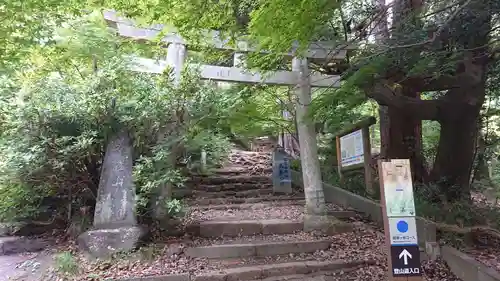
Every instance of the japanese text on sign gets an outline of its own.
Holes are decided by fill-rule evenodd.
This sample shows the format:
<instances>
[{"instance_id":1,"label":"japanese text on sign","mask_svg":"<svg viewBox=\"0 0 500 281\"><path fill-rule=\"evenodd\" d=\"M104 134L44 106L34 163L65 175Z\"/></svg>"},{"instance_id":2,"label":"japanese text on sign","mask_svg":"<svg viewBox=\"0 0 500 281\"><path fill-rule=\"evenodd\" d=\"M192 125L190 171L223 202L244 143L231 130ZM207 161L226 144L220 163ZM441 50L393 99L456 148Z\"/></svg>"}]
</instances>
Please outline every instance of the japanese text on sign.
<instances>
[{"instance_id":1,"label":"japanese text on sign","mask_svg":"<svg viewBox=\"0 0 500 281\"><path fill-rule=\"evenodd\" d=\"M397 217L404 216L409 217L415 215L415 210L412 184L409 160L394 160L390 162L384 162L382 163L384 175L384 190L386 207L387 217Z\"/></svg>"},{"instance_id":2,"label":"japanese text on sign","mask_svg":"<svg viewBox=\"0 0 500 281\"><path fill-rule=\"evenodd\" d=\"M340 140L341 162L341 166L345 167L357 164L363 163L364 159L363 143L362 130L358 130L356 131L341 137Z\"/></svg>"},{"instance_id":3,"label":"japanese text on sign","mask_svg":"<svg viewBox=\"0 0 500 281\"><path fill-rule=\"evenodd\" d=\"M405 275L416 274L420 274L420 269L418 268L394 268L393 271L394 275Z\"/></svg>"},{"instance_id":4,"label":"japanese text on sign","mask_svg":"<svg viewBox=\"0 0 500 281\"><path fill-rule=\"evenodd\" d=\"M280 183L291 182L291 177L288 157L284 157L283 161L280 161L279 165L278 163L279 176Z\"/></svg>"},{"instance_id":5,"label":"japanese text on sign","mask_svg":"<svg viewBox=\"0 0 500 281\"><path fill-rule=\"evenodd\" d=\"M416 221L414 217L395 217L391 218L388 218L389 225L389 229L390 241L391 245L416 245L418 242L417 238L417 234Z\"/></svg>"}]
</instances>

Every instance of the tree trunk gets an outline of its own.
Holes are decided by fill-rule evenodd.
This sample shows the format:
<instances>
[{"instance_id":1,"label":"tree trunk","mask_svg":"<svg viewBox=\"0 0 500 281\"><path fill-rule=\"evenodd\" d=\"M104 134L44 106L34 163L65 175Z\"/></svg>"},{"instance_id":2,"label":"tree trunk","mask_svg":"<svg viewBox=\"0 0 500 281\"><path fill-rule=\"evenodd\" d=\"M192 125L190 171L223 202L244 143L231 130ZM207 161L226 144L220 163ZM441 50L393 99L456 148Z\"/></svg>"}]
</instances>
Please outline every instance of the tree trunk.
<instances>
[{"instance_id":1,"label":"tree trunk","mask_svg":"<svg viewBox=\"0 0 500 281\"><path fill-rule=\"evenodd\" d=\"M412 117L397 109L383 106L379 111L380 117L381 147L381 157L387 159L410 159L413 182L424 182L427 177L424 160L422 155L421 134L421 121Z\"/></svg>"},{"instance_id":2,"label":"tree trunk","mask_svg":"<svg viewBox=\"0 0 500 281\"><path fill-rule=\"evenodd\" d=\"M424 182L427 173L422 155L422 137L421 120L414 118L404 111L389 107L383 106L379 111L380 117L381 147L381 157L388 159L410 159L413 182ZM420 10L420 5L412 6L411 1L399 0L395 2L393 14L393 26L396 30L395 32L396 36L402 36L400 30L404 29L408 15L414 10ZM387 26L387 20L383 20L383 26L378 24L376 32L380 34L377 40L384 41L389 38L389 32ZM418 92L403 86L402 95L413 98L421 98ZM375 0L375 4L378 6L380 11L384 11L385 4L385 0Z\"/></svg>"},{"instance_id":3,"label":"tree trunk","mask_svg":"<svg viewBox=\"0 0 500 281\"><path fill-rule=\"evenodd\" d=\"M475 144L475 140L477 129L477 122L479 114L479 107L463 109L459 107L448 108L449 113L440 121L441 127L440 138L436 157L433 169L431 173L431 181L439 185L443 195L448 202L463 201L470 201L470 185L469 183L474 155Z\"/></svg>"},{"instance_id":4,"label":"tree trunk","mask_svg":"<svg viewBox=\"0 0 500 281\"><path fill-rule=\"evenodd\" d=\"M473 174L473 179L471 180L472 184L473 182L485 180L486 182L490 182L490 175L488 161L489 160L486 153L486 147L487 149L485 137L482 133L477 139L476 154L475 152L476 165Z\"/></svg>"}]
</instances>

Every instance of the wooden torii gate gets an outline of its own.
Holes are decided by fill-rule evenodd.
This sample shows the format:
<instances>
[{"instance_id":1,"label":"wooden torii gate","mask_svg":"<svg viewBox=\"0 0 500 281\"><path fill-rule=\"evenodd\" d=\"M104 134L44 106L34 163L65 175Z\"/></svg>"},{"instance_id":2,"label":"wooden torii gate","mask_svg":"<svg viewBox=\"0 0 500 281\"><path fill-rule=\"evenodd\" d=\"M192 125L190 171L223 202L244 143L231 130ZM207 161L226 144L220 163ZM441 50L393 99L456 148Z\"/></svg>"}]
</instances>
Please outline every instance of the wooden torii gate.
<instances>
[{"instance_id":1,"label":"wooden torii gate","mask_svg":"<svg viewBox=\"0 0 500 281\"><path fill-rule=\"evenodd\" d=\"M328 88L340 86L340 75L326 75L315 72L311 73L308 64L308 60L328 61L345 59L347 52L348 46L337 47L321 42L310 44L309 48L298 57L297 50L297 45L292 46L290 51L282 55L292 58L292 71L275 71L269 75L262 75L258 73L251 73L239 66L244 65L241 59L242 53L256 51L256 48L251 47L246 41L236 41L236 47L228 44L229 40L221 40L218 31L205 31L206 39L205 44L213 49L231 50L235 51L233 67L206 65L200 65L201 79L224 82L237 82L241 83L292 86L297 97L295 103L297 120L303 120L306 115L306 106L310 103L312 98L311 88ZM174 81L178 83L187 54L189 43L174 31L163 36L160 40L168 46L166 60L158 60L146 58L131 57L132 63L131 70L140 72L161 73L168 67L173 68ZM164 27L162 24L149 27L140 27L131 20L119 16L116 12L106 11L103 16L110 26L116 28L120 36L140 41L157 39ZM302 164L317 160L317 145L315 139L315 126L298 121L297 126ZM321 183L321 177L318 164L317 169L303 164L303 178L305 186ZM288 135L289 140L282 139L282 144L288 153L294 153L290 135ZM284 118L289 118L290 113L284 112ZM282 187L288 191L292 188Z\"/></svg>"}]
</instances>

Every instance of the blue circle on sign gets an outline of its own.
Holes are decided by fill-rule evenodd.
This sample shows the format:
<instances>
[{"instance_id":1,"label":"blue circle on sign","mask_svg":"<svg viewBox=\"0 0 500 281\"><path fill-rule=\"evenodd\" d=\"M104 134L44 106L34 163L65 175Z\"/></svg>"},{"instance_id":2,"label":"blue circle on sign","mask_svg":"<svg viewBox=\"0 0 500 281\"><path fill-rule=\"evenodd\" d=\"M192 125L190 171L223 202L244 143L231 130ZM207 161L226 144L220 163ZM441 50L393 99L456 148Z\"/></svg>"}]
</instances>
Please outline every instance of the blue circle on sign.
<instances>
[{"instance_id":1,"label":"blue circle on sign","mask_svg":"<svg viewBox=\"0 0 500 281\"><path fill-rule=\"evenodd\" d=\"M403 233L407 232L409 227L407 222L402 220L397 223L397 230L402 233Z\"/></svg>"}]
</instances>

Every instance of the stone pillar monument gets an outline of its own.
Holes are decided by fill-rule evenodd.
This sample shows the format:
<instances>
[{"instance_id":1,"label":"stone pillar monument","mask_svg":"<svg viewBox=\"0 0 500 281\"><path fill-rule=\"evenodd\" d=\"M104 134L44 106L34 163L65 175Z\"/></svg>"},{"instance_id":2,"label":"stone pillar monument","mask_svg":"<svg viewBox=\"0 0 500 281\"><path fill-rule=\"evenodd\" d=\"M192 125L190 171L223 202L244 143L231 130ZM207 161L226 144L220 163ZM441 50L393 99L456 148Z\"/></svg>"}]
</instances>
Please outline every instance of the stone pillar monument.
<instances>
[{"instance_id":1,"label":"stone pillar monument","mask_svg":"<svg viewBox=\"0 0 500 281\"><path fill-rule=\"evenodd\" d=\"M133 183L132 174L133 163L132 154L132 142L127 131L122 131L112 136L108 143L102 168L97 197L94 218L93 229L82 234L78 238L78 243L80 247L94 257L104 257L116 252L132 250L137 244L143 233L142 229L138 227L135 212L135 188Z\"/></svg>"},{"instance_id":2,"label":"stone pillar monument","mask_svg":"<svg viewBox=\"0 0 500 281\"><path fill-rule=\"evenodd\" d=\"M291 174L289 158L285 151L280 146L273 151L273 193L285 193L287 194L292 193L291 178Z\"/></svg>"}]
</instances>

